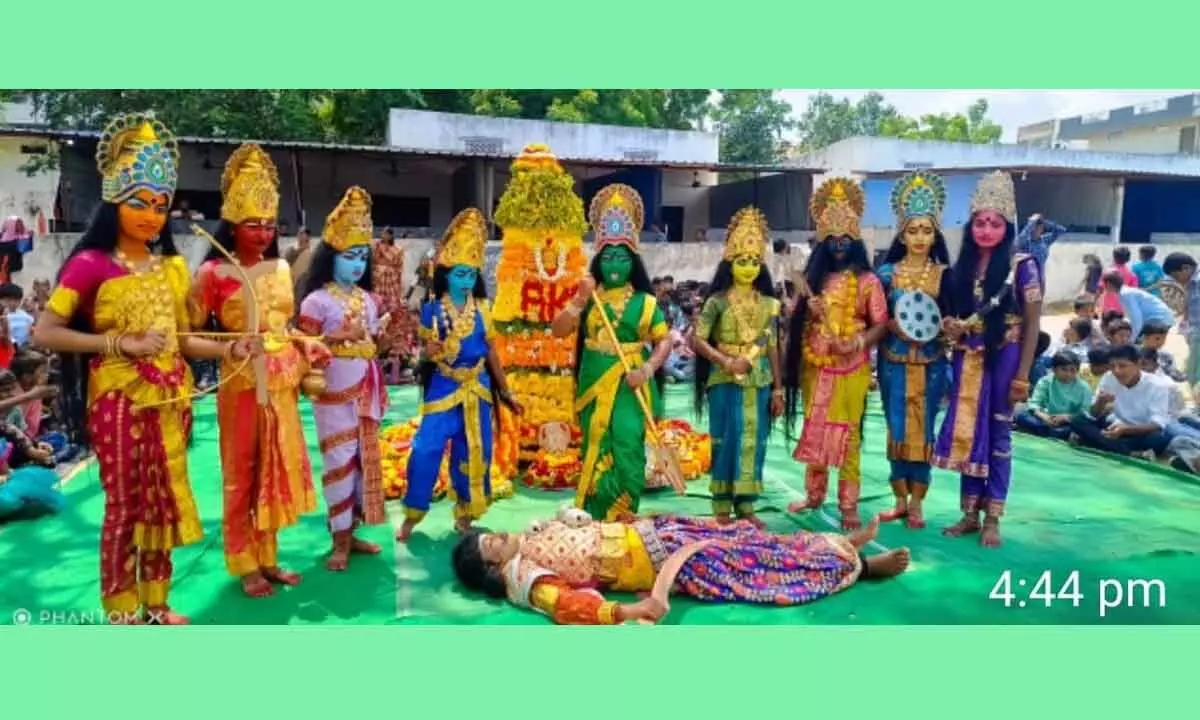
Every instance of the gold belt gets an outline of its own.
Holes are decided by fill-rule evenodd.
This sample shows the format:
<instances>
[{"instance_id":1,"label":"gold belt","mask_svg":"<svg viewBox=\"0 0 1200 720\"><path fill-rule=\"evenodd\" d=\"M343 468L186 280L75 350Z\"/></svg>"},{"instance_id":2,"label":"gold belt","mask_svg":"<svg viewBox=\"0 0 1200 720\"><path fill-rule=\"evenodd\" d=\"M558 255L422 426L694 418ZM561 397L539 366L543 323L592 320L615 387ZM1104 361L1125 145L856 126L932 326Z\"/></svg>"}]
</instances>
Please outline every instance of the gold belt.
<instances>
[{"instance_id":1,"label":"gold belt","mask_svg":"<svg viewBox=\"0 0 1200 720\"><path fill-rule=\"evenodd\" d=\"M330 348L330 352L334 357L346 359L374 359L378 356L378 351L374 342L360 342L350 345L336 345Z\"/></svg>"},{"instance_id":2,"label":"gold belt","mask_svg":"<svg viewBox=\"0 0 1200 720\"><path fill-rule=\"evenodd\" d=\"M444 376L460 384L465 384L477 381L480 372L484 370L486 364L486 360L480 360L474 367L456 368L450 366L443 362L437 362L437 370Z\"/></svg>"},{"instance_id":3,"label":"gold belt","mask_svg":"<svg viewBox=\"0 0 1200 720\"><path fill-rule=\"evenodd\" d=\"M619 350L620 354L627 357L631 355L636 355L640 357L640 353L646 345L642 342L630 342L622 343L615 348L611 342L606 340L598 340L588 339L584 342L586 348L594 351L613 356L617 355Z\"/></svg>"},{"instance_id":4,"label":"gold belt","mask_svg":"<svg viewBox=\"0 0 1200 720\"><path fill-rule=\"evenodd\" d=\"M718 343L716 349L722 354L737 357L745 357L756 351L757 346L753 344L740 344Z\"/></svg>"}]
</instances>

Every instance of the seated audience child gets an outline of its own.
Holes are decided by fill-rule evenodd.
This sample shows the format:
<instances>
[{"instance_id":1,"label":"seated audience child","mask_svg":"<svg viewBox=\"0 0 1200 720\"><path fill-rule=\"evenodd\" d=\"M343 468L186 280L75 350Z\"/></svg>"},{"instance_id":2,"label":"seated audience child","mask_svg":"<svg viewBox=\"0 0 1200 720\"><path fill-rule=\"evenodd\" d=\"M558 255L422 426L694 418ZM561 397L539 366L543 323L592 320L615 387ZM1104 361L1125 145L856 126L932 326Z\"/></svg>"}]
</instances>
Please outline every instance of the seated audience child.
<instances>
[{"instance_id":1,"label":"seated audience child","mask_svg":"<svg viewBox=\"0 0 1200 720\"><path fill-rule=\"evenodd\" d=\"M1067 440L1071 432L1070 422L1073 417L1087 411L1092 398L1092 391L1086 382L1079 378L1080 361L1075 354L1064 350L1054 355L1051 362L1051 374L1041 378L1035 387L1026 408L1015 416L1016 429L1040 436Z\"/></svg>"},{"instance_id":2,"label":"seated audience child","mask_svg":"<svg viewBox=\"0 0 1200 720\"><path fill-rule=\"evenodd\" d=\"M1169 441L1165 428L1173 421L1170 396L1164 382L1140 370L1138 349L1130 344L1112 348L1111 354L1111 370L1101 378L1089 415L1080 415L1071 420L1072 440L1093 448L1121 455L1136 455L1145 459L1153 459L1156 454L1165 450Z\"/></svg>"},{"instance_id":3,"label":"seated audience child","mask_svg":"<svg viewBox=\"0 0 1200 720\"><path fill-rule=\"evenodd\" d=\"M1169 352L1163 349L1170 328L1160 323L1152 322L1146 324L1141 335L1140 342L1142 348L1156 350L1159 366L1162 374L1176 382L1183 382L1186 378L1185 374L1177 368L1173 355Z\"/></svg>"},{"instance_id":4,"label":"seated audience child","mask_svg":"<svg viewBox=\"0 0 1200 720\"><path fill-rule=\"evenodd\" d=\"M1080 371L1080 376L1094 391L1097 387L1100 379L1111 369L1111 347L1107 345L1100 345L1088 352L1088 365Z\"/></svg>"}]
</instances>

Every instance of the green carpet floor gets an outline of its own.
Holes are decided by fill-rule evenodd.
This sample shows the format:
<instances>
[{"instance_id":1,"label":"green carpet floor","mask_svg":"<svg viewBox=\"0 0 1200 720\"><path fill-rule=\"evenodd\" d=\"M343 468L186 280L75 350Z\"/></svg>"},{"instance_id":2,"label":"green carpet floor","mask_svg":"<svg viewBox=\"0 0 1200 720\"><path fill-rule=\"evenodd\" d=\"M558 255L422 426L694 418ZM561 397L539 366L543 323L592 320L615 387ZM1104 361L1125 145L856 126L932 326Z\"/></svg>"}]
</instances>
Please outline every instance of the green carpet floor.
<instances>
[{"instance_id":1,"label":"green carpet floor","mask_svg":"<svg viewBox=\"0 0 1200 720\"><path fill-rule=\"evenodd\" d=\"M1004 548L984 551L974 539L944 539L937 530L957 519L958 488L955 476L937 472L927 505L928 530L911 532L897 522L884 527L876 549L910 546L915 560L909 573L893 581L861 584L841 594L804 607L784 609L674 601L667 624L1127 624L1200 622L1200 486L1192 478L1144 463L1114 459L1033 438L1018 437ZM548 622L538 616L466 594L455 584L447 561L452 540L449 506L439 502L408 547L396 548L390 526L372 528L367 536L385 546L381 556L358 560L346 574L326 573L322 563L329 544L322 515L313 514L279 536L283 563L305 574L303 583L270 599L248 600L225 573L220 542L221 495L214 406L210 399L196 406L196 441L189 457L193 484L207 534L205 541L177 551L172 604L198 623L239 624L339 623L368 624L534 624ZM98 533L104 503L94 465L77 475L67 486L70 506L62 516L0 527L0 623L20 608L39 613L89 613L98 606ZM829 530L837 509L831 504L823 511L794 517L783 512L788 502L801 496L803 468L790 460L790 445L779 435L770 449L761 515L776 530ZM865 429L863 512L872 514L890 505L882 416L873 400ZM571 494L535 492L521 488L516 497L495 504L483 524L517 531L571 499ZM1124 588L1129 580L1160 580L1166 588L1165 607L1143 607L1139 590L1133 607L1112 608L1100 618L1098 589L1105 578ZM645 510L709 514L705 480L695 481L690 496L654 495L644 502ZM1077 570L1082 598L1078 608L1067 597L1046 602L1030 595L1041 574L1050 571L1052 595ZM395 390L391 419L410 417L417 406L415 389ZM1003 572L1010 571L1016 597L1011 607L988 596ZM671 388L667 406L672 416L691 417L686 388ZM319 473L319 457L311 417L305 407L310 454Z\"/></svg>"}]
</instances>

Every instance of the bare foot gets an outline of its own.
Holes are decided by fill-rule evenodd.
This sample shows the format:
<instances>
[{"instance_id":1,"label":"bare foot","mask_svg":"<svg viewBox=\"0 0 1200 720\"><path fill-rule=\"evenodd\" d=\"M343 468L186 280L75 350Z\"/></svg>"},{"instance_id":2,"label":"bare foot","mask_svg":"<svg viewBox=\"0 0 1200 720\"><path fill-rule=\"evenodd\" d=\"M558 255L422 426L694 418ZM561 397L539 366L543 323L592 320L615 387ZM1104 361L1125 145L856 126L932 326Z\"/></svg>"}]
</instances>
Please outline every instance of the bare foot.
<instances>
[{"instance_id":1,"label":"bare foot","mask_svg":"<svg viewBox=\"0 0 1200 720\"><path fill-rule=\"evenodd\" d=\"M724 526L728 526L733 522L730 514L726 513L720 513L715 515L714 519L717 525Z\"/></svg>"},{"instance_id":2,"label":"bare foot","mask_svg":"<svg viewBox=\"0 0 1200 720\"><path fill-rule=\"evenodd\" d=\"M255 571L241 578L242 589L246 595L252 598L260 598L272 596L275 591L270 582L261 571L255 570Z\"/></svg>"},{"instance_id":3,"label":"bare foot","mask_svg":"<svg viewBox=\"0 0 1200 720\"><path fill-rule=\"evenodd\" d=\"M914 500L910 503L906 522L906 526L910 529L924 529L926 526L921 501Z\"/></svg>"},{"instance_id":4,"label":"bare foot","mask_svg":"<svg viewBox=\"0 0 1200 720\"><path fill-rule=\"evenodd\" d=\"M407 543L410 538L416 526L416 523L409 520L405 520L400 529L396 534L395 538L397 542L403 543Z\"/></svg>"},{"instance_id":5,"label":"bare foot","mask_svg":"<svg viewBox=\"0 0 1200 720\"><path fill-rule=\"evenodd\" d=\"M455 531L460 534L466 534L472 529L472 519L463 517L455 521Z\"/></svg>"},{"instance_id":6,"label":"bare foot","mask_svg":"<svg viewBox=\"0 0 1200 720\"><path fill-rule=\"evenodd\" d=\"M983 547L996 548L1002 546L1002 540L997 521L988 520L983 523L979 541Z\"/></svg>"},{"instance_id":7,"label":"bare foot","mask_svg":"<svg viewBox=\"0 0 1200 720\"><path fill-rule=\"evenodd\" d=\"M862 521L857 509L855 509L841 512L841 528L846 531L852 531L857 530L862 527Z\"/></svg>"},{"instance_id":8,"label":"bare foot","mask_svg":"<svg viewBox=\"0 0 1200 720\"><path fill-rule=\"evenodd\" d=\"M873 518L867 526L848 535L847 538L855 548L860 549L877 537L881 521L884 514L882 513Z\"/></svg>"},{"instance_id":9,"label":"bare foot","mask_svg":"<svg viewBox=\"0 0 1200 720\"><path fill-rule=\"evenodd\" d=\"M377 544L362 540L356 537L352 537L350 549L351 553L373 555L381 553L381 547Z\"/></svg>"},{"instance_id":10,"label":"bare foot","mask_svg":"<svg viewBox=\"0 0 1200 720\"><path fill-rule=\"evenodd\" d=\"M351 551L351 531L338 531L333 534L333 547L329 557L326 562L326 569L332 572L342 572L347 569L349 562L349 558Z\"/></svg>"},{"instance_id":11,"label":"bare foot","mask_svg":"<svg viewBox=\"0 0 1200 720\"><path fill-rule=\"evenodd\" d=\"M150 625L171 626L190 625L190 619L165 607L158 608L146 608L147 619L146 623Z\"/></svg>"},{"instance_id":12,"label":"bare foot","mask_svg":"<svg viewBox=\"0 0 1200 720\"><path fill-rule=\"evenodd\" d=\"M907 516L909 512L909 507L907 498L897 497L895 507L892 509L881 513L880 517L883 522L890 522Z\"/></svg>"},{"instance_id":13,"label":"bare foot","mask_svg":"<svg viewBox=\"0 0 1200 720\"><path fill-rule=\"evenodd\" d=\"M955 524L942 530L942 534L949 537L958 537L979 532L980 528L980 523L977 517L973 515L965 515Z\"/></svg>"},{"instance_id":14,"label":"bare foot","mask_svg":"<svg viewBox=\"0 0 1200 720\"><path fill-rule=\"evenodd\" d=\"M766 528L766 524L753 513L746 513L739 516L738 519L748 522L754 526L757 530L762 530Z\"/></svg>"},{"instance_id":15,"label":"bare foot","mask_svg":"<svg viewBox=\"0 0 1200 720\"><path fill-rule=\"evenodd\" d=\"M289 586L296 586L301 582L301 578L300 574L277 567L272 568L262 568L261 573L271 583Z\"/></svg>"},{"instance_id":16,"label":"bare foot","mask_svg":"<svg viewBox=\"0 0 1200 720\"><path fill-rule=\"evenodd\" d=\"M787 508L788 512L795 513L799 513L820 508L823 501L812 498L808 498L803 501L796 501L789 504Z\"/></svg>"},{"instance_id":17,"label":"bare foot","mask_svg":"<svg viewBox=\"0 0 1200 720\"><path fill-rule=\"evenodd\" d=\"M894 577L902 573L908 568L911 558L910 550L905 547L865 558L868 572L870 579L882 579Z\"/></svg>"}]
</instances>

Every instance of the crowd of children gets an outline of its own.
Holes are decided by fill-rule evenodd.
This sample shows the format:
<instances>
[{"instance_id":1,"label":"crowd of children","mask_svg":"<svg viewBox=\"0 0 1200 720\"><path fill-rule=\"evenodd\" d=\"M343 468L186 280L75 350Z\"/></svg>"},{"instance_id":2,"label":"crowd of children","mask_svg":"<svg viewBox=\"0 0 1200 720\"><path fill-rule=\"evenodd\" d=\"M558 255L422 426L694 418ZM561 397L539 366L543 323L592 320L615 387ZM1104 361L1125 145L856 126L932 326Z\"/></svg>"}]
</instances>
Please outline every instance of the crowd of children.
<instances>
[{"instance_id":1,"label":"crowd of children","mask_svg":"<svg viewBox=\"0 0 1200 720\"><path fill-rule=\"evenodd\" d=\"M1164 456L1178 469L1200 473L1200 417L1194 409L1200 397L1190 398L1187 389L1200 379L1179 368L1173 355L1164 347L1173 325L1190 337L1200 317L1200 307L1194 309L1196 260L1184 253L1172 253L1159 266L1154 246L1139 248L1139 262L1129 268L1131 255L1127 247L1113 250L1113 266L1102 272L1095 257L1085 258L1087 273L1082 286L1099 294L1081 294L1074 303L1075 314L1056 342L1043 332L1040 356L1033 371L1034 389L1027 404L1013 416L1018 431L1110 452L1153 460ZM1189 289L1189 308L1184 317L1177 319L1158 297L1162 282L1169 280ZM1194 367L1195 343L1191 343L1189 370Z\"/></svg>"}]
</instances>

